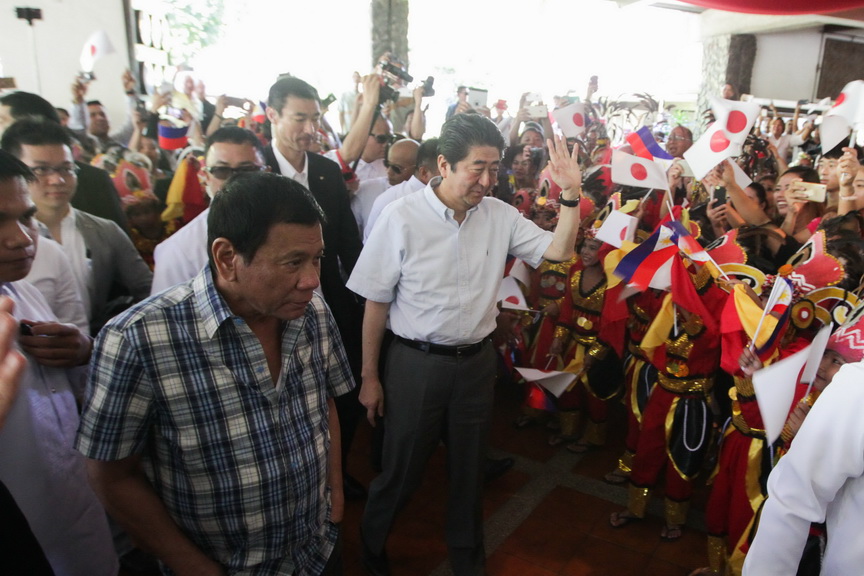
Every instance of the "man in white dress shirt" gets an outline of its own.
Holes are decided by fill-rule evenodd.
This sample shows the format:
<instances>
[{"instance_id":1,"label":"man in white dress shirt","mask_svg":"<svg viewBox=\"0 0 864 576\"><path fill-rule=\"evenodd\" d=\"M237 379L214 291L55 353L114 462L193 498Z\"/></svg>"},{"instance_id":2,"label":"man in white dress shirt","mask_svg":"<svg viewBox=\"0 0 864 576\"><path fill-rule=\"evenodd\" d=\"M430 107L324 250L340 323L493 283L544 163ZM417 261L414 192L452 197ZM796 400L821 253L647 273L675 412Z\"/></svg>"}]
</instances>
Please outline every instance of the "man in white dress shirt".
<instances>
[{"instance_id":1,"label":"man in white dress shirt","mask_svg":"<svg viewBox=\"0 0 864 576\"><path fill-rule=\"evenodd\" d=\"M427 461L441 440L446 441L450 491L446 529L450 563L456 576L484 574L485 560L482 519L482 484L496 370L496 355L491 340L497 317L496 299L508 252L536 267L545 258L562 261L572 257L579 221L578 199L582 184L577 158L571 158L562 139L549 147L553 179L563 188L561 219L554 235L541 229L520 215L514 207L487 196L496 182L504 141L495 124L479 115L456 115L442 127L437 163L442 177L432 180L423 191L392 203L384 210L366 244L347 284L350 289L367 299L363 328L363 352L361 401L372 424L383 415L386 428L382 474L372 482L362 524L363 562L370 575L390 574L384 545L397 513L420 484ZM387 318L396 338L389 349L383 389L377 366Z\"/></svg>"}]
</instances>

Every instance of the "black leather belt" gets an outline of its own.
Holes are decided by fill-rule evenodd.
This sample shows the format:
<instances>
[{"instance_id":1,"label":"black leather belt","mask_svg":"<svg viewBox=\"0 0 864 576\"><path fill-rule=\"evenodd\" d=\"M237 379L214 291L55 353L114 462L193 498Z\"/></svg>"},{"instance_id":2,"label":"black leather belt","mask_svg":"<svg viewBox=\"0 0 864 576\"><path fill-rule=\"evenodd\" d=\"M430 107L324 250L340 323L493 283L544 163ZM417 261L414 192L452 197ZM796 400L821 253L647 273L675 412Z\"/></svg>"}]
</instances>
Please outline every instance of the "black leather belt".
<instances>
[{"instance_id":1,"label":"black leather belt","mask_svg":"<svg viewBox=\"0 0 864 576\"><path fill-rule=\"evenodd\" d=\"M427 342L412 340L396 335L397 341L409 347L426 353L456 357L468 357L477 354L487 342L491 342L492 336L490 335L476 343L466 345L456 346L441 345Z\"/></svg>"}]
</instances>

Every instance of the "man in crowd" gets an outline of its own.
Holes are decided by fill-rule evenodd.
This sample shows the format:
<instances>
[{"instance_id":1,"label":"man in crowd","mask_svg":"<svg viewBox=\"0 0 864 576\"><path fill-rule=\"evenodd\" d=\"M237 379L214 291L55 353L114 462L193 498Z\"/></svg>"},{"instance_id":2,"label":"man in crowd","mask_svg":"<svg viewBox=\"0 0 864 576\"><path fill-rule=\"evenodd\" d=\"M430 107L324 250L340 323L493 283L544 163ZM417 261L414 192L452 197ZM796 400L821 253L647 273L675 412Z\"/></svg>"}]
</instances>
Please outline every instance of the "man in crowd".
<instances>
[{"instance_id":1,"label":"man in crowd","mask_svg":"<svg viewBox=\"0 0 864 576\"><path fill-rule=\"evenodd\" d=\"M424 188L432 178L439 175L437 163L438 153L438 138L430 138L422 143L417 150L416 168L413 174L408 180L393 186L376 198L367 217L363 232L365 243L383 208L392 202L400 198Z\"/></svg>"},{"instance_id":2,"label":"man in crowd","mask_svg":"<svg viewBox=\"0 0 864 576\"><path fill-rule=\"evenodd\" d=\"M267 116L271 123L273 138L270 146L265 148L265 159L272 172L289 177L308 187L325 214L326 220L323 226L324 241L327 251L321 263L321 290L340 330L353 373L359 378L362 307L353 293L345 287L342 273L350 274L362 248L357 225L350 207L350 200L339 165L328 159L308 151L318 129L321 115L318 93L311 85L296 77L286 77L278 80L269 90ZM343 470L360 414L356 388L351 394L337 400L342 432ZM361 497L366 493L364 487L346 473L345 484L347 497Z\"/></svg>"},{"instance_id":3,"label":"man in crowd","mask_svg":"<svg viewBox=\"0 0 864 576\"><path fill-rule=\"evenodd\" d=\"M112 134L110 122L105 108L99 100L85 100L90 83L77 77L72 85L72 101L71 115L69 124L72 129L81 132L81 137L91 136L95 143L95 153L102 153L112 146L127 146L134 130L131 112L135 109L138 100L136 92L136 82L130 71L126 70L122 78L123 85L127 96L128 111L123 127L117 132Z\"/></svg>"},{"instance_id":4,"label":"man in crowd","mask_svg":"<svg viewBox=\"0 0 864 576\"><path fill-rule=\"evenodd\" d=\"M446 442L450 487L446 532L451 565L456 576L484 574L485 559L482 523L482 484L496 370L496 354L490 338L496 324L496 297L508 252L537 267L543 258L565 261L571 257L579 222L578 198L582 180L577 158L571 158L562 139L549 151L553 177L562 188L560 222L554 234L540 230L511 206L487 196L496 182L504 140L494 123L478 115L457 115L442 127L438 161L441 178L432 180L422 192L402 198L383 213L369 239L349 281L349 287L367 299L363 330L363 383L360 398L371 424L382 415L385 421L383 472L372 483L362 523L363 563L372 575L390 574L384 545L397 513L420 484L426 463L441 439ZM396 338L390 348L385 376L386 398L379 376L378 365L387 318Z\"/></svg>"},{"instance_id":5,"label":"man in crowd","mask_svg":"<svg viewBox=\"0 0 864 576\"><path fill-rule=\"evenodd\" d=\"M457 101L449 106L446 112L445 121L451 119L454 115L468 111L470 107L468 100L471 91L466 86L462 85L457 87Z\"/></svg>"},{"instance_id":6,"label":"man in crowd","mask_svg":"<svg viewBox=\"0 0 864 576\"><path fill-rule=\"evenodd\" d=\"M93 334L122 306L125 299L115 300L111 298L113 284L118 283L134 301L141 300L149 294L152 273L130 240L115 223L74 209L70 204L76 190L78 168L73 159L70 141L64 129L57 123L38 120L19 120L4 132L0 146L26 163L38 178L28 185L38 210L36 218L41 233L60 243L72 264L79 293L82 297ZM44 274L54 274L54 270L44 270Z\"/></svg>"},{"instance_id":7,"label":"man in crowd","mask_svg":"<svg viewBox=\"0 0 864 576\"><path fill-rule=\"evenodd\" d=\"M177 284L187 281L195 276L208 261L207 228L208 208L174 234L157 246L154 253L155 265L151 294L155 294ZM208 138L205 150L205 165L203 169L206 191L211 199L220 191L229 177L236 173L255 172L265 169L262 148L257 136L251 131L237 127L224 127L219 129Z\"/></svg>"},{"instance_id":8,"label":"man in crowd","mask_svg":"<svg viewBox=\"0 0 864 576\"><path fill-rule=\"evenodd\" d=\"M91 339L74 326L58 323L39 292L27 282L20 282L28 273L36 251L39 236L34 217L36 210L28 192L27 180L36 180L28 167L10 154L0 151L0 293L14 301L14 316L22 325L19 343L28 361L21 377L19 394L14 399L5 389L0 394L0 403L9 410L4 419L0 416L0 485L5 485L29 525L51 567L48 571L37 561L41 555L24 532L4 535L4 545L18 542L13 556L3 559L4 574L51 574L77 576L115 576L119 568L104 510L89 485L84 460L73 445L79 418L73 388L90 356ZM23 557L35 561L18 572L13 568ZM12 519L4 505L0 522L5 528Z\"/></svg>"},{"instance_id":9,"label":"man in crowd","mask_svg":"<svg viewBox=\"0 0 864 576\"><path fill-rule=\"evenodd\" d=\"M415 172L419 145L415 140L403 139L390 146L385 163L388 176L361 181L359 186L351 201L351 206L361 235L365 235L365 225L375 200L390 187L398 185L410 179Z\"/></svg>"},{"instance_id":10,"label":"man in crowd","mask_svg":"<svg viewBox=\"0 0 864 576\"><path fill-rule=\"evenodd\" d=\"M268 173L238 174L214 197L208 217L209 265L192 280L149 299L113 319L101 332L95 347L77 447L87 458L93 484L112 516L132 535L141 548L154 554L176 574L329 574L339 555L333 553L343 509L338 421L333 398L351 390L353 383L339 334L321 297L316 294L323 251L322 212L307 190L296 182Z\"/></svg>"},{"instance_id":11,"label":"man in crowd","mask_svg":"<svg viewBox=\"0 0 864 576\"><path fill-rule=\"evenodd\" d=\"M683 154L692 146L693 142L692 132L684 126L678 125L671 130L667 139L666 145L666 149L669 154L676 158L683 158Z\"/></svg>"},{"instance_id":12,"label":"man in crowd","mask_svg":"<svg viewBox=\"0 0 864 576\"><path fill-rule=\"evenodd\" d=\"M82 162L75 161L79 169L78 183L72 204L75 208L99 217L114 221L126 232L127 228L126 219L121 207L119 197L109 174L103 170ZM18 91L0 96L0 135L16 121L22 119L40 119L60 123L60 119L55 108L47 100L36 94Z\"/></svg>"}]
</instances>

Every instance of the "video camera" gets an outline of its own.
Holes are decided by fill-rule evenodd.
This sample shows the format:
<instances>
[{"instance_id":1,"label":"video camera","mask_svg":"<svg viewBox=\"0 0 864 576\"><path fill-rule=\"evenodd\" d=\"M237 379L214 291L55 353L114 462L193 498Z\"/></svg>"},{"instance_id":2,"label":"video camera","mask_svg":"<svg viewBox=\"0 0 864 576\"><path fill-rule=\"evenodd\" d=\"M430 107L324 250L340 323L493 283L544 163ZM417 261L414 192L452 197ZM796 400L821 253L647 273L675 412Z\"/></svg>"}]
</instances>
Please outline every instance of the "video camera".
<instances>
[{"instance_id":1,"label":"video camera","mask_svg":"<svg viewBox=\"0 0 864 576\"><path fill-rule=\"evenodd\" d=\"M383 81L380 91L379 104L382 104L389 100L395 103L399 98L399 89L414 80L414 77L408 73L403 63L400 61L391 57L389 60L381 60L379 64ZM423 97L435 96L435 91L433 87L435 77L429 76L423 82Z\"/></svg>"}]
</instances>

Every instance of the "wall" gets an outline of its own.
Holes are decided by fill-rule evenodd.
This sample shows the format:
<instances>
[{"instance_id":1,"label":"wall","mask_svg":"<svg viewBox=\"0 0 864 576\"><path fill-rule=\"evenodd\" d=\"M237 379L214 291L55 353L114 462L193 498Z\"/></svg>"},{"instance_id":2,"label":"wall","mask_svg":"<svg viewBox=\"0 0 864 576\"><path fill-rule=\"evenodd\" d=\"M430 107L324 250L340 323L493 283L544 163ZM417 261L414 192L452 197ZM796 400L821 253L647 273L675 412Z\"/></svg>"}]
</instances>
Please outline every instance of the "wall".
<instances>
[{"instance_id":1,"label":"wall","mask_svg":"<svg viewBox=\"0 0 864 576\"><path fill-rule=\"evenodd\" d=\"M37 92L57 106L68 107L71 101L70 86L80 69L79 58L83 45L95 30L106 30L116 52L95 63L96 80L91 84L87 99L100 99L106 105L114 127L119 128L125 117L125 95L120 79L128 64L128 58L123 0L95 0L81 1L57 0L0 0L0 56L3 68L3 76L15 77L18 89L31 92ZM34 21L32 31L26 20L17 20L14 7L42 8L42 20ZM34 45L38 63L38 76L34 60Z\"/></svg>"},{"instance_id":2,"label":"wall","mask_svg":"<svg viewBox=\"0 0 864 576\"><path fill-rule=\"evenodd\" d=\"M822 35L818 29L789 32L757 35L757 45L751 85L751 91L756 97L772 99L796 101L800 99L810 99L814 97L818 65L820 56Z\"/></svg>"}]
</instances>

